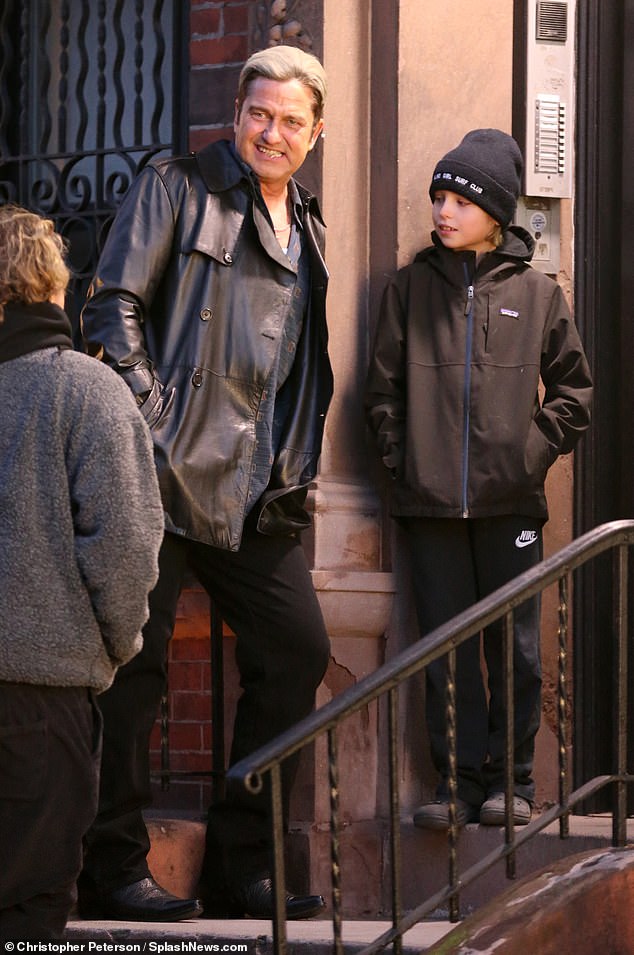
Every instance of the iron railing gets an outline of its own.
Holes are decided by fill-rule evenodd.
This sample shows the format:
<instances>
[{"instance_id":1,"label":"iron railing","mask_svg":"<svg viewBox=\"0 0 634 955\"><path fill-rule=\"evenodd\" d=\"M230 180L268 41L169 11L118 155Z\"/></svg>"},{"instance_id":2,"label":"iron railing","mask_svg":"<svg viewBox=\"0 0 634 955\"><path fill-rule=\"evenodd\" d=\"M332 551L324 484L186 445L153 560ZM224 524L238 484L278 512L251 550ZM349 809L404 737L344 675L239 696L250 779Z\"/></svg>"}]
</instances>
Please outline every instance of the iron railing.
<instances>
[{"instance_id":1,"label":"iron railing","mask_svg":"<svg viewBox=\"0 0 634 955\"><path fill-rule=\"evenodd\" d=\"M399 955L403 933L442 905L448 905L450 920L459 920L459 893L504 858L507 878L514 878L516 850L558 819L561 839L569 836L569 818L572 808L610 785L615 787L612 815L612 837L614 846L626 845L627 785L634 782L634 775L627 773L628 573L629 548L634 544L634 521L617 521L595 528L417 642L295 726L227 771L227 787L240 786L255 794L268 782L272 811L274 905L273 938L275 952L281 955L286 951L284 836L281 790L281 765L290 756L326 734L328 753L328 785L330 794L330 825L333 953L343 953L342 928L343 893L339 836L339 767L337 753L337 732L347 718L372 702L387 697L389 769L389 844L390 850L392 927L363 949L362 955L369 955L392 945ZM447 654L447 718L450 759L450 827L448 835L448 883L440 890L404 914L401 896L401 865L398 730L399 692L405 682L420 672L432 661ZM458 872L457 857L455 731L455 670L456 648L497 620L502 620L505 671L506 735L505 772L507 813L503 843L464 871ZM559 802L543 812L519 832L514 829L510 814L513 792L513 618L515 607L554 584L558 584L558 753ZM572 792L568 762L569 734L567 706L568 605L573 571L607 551L613 552L614 562L615 739L613 772L586 781Z\"/></svg>"}]
</instances>

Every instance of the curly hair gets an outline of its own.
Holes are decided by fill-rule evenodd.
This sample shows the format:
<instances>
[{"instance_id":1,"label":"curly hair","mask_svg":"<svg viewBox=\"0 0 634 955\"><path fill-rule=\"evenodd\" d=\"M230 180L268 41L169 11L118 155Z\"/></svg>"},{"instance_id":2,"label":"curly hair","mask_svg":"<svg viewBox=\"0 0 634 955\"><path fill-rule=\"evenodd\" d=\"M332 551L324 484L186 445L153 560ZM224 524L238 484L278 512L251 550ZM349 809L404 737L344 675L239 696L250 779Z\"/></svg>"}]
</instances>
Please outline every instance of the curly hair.
<instances>
[{"instance_id":1,"label":"curly hair","mask_svg":"<svg viewBox=\"0 0 634 955\"><path fill-rule=\"evenodd\" d=\"M70 272L64 260L66 248L63 238L55 232L53 222L16 205L8 204L0 207L0 317L2 312L2 306L9 302L31 303L48 301L53 293L65 290L70 278Z\"/></svg>"}]
</instances>

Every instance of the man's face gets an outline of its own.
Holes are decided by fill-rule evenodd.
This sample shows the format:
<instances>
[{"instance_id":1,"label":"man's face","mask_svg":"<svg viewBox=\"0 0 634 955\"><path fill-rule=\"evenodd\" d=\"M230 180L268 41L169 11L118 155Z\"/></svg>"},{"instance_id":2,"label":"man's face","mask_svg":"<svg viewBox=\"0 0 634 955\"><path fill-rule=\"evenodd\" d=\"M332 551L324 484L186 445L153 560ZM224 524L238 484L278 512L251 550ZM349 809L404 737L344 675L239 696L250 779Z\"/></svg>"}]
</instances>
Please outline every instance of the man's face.
<instances>
[{"instance_id":1,"label":"man's face","mask_svg":"<svg viewBox=\"0 0 634 955\"><path fill-rule=\"evenodd\" d=\"M258 76L249 86L248 92L239 112L237 105L234 120L235 144L240 157L252 168L262 184L269 187L284 186L305 160L307 153L314 145L323 128L323 120L315 125L313 109L314 101L312 92L296 79L281 82Z\"/></svg>"}]
</instances>

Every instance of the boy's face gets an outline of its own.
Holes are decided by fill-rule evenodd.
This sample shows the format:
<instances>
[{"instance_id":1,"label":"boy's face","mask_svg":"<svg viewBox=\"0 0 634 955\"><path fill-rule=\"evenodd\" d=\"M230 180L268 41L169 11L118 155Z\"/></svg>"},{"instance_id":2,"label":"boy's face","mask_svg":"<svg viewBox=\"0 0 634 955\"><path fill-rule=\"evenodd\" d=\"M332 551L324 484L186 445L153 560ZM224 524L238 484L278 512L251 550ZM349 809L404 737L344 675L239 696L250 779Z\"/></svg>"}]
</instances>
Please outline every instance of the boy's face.
<instances>
[{"instance_id":1,"label":"boy's face","mask_svg":"<svg viewBox=\"0 0 634 955\"><path fill-rule=\"evenodd\" d=\"M497 222L484 210L464 197L451 191L437 190L434 194L432 204L432 217L435 229L444 246L457 252L471 250L477 252L491 251L496 247L492 237Z\"/></svg>"}]
</instances>

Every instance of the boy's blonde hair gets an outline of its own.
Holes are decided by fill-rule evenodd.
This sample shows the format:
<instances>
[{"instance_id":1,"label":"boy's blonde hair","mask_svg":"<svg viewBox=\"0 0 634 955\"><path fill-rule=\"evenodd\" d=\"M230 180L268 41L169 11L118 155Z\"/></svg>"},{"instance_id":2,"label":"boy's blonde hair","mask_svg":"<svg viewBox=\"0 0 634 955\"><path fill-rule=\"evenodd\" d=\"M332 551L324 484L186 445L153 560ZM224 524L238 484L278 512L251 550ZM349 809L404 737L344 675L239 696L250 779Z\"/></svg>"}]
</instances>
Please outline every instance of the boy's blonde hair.
<instances>
[{"instance_id":1,"label":"boy's blonde hair","mask_svg":"<svg viewBox=\"0 0 634 955\"><path fill-rule=\"evenodd\" d=\"M501 226L496 223L492 231L491 238L492 243L494 244L495 248L501 247L504 241L503 231Z\"/></svg>"},{"instance_id":2,"label":"boy's blonde hair","mask_svg":"<svg viewBox=\"0 0 634 955\"><path fill-rule=\"evenodd\" d=\"M278 45L258 51L250 56L242 68L239 79L237 98L237 109L239 113L248 93L250 83L259 77L282 82L296 79L312 92L314 102L313 109L315 126L322 117L327 90L325 70L317 57L298 48L287 45Z\"/></svg>"},{"instance_id":3,"label":"boy's blonde hair","mask_svg":"<svg viewBox=\"0 0 634 955\"><path fill-rule=\"evenodd\" d=\"M53 222L16 205L0 206L0 315L5 304L9 302L33 303L48 301L55 292L66 290L70 277L70 272L64 260L65 246L63 239L55 231Z\"/></svg>"}]
</instances>

